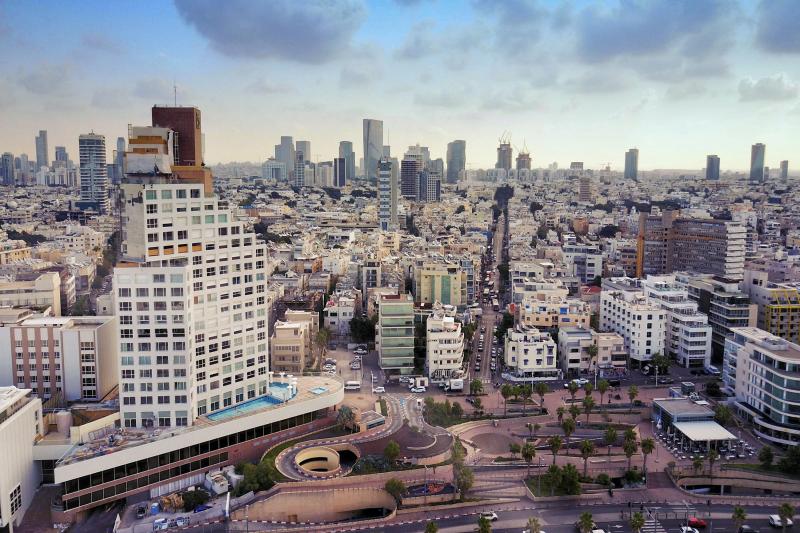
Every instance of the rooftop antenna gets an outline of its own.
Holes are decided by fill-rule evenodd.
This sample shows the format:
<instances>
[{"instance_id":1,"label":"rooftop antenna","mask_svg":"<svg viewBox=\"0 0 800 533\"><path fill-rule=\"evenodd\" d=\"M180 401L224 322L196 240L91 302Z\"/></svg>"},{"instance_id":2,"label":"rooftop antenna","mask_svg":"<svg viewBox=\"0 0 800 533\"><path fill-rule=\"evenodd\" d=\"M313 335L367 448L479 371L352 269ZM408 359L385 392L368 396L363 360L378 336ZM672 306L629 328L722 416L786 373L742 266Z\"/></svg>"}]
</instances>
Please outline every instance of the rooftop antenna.
<instances>
[{"instance_id":1,"label":"rooftop antenna","mask_svg":"<svg viewBox=\"0 0 800 533\"><path fill-rule=\"evenodd\" d=\"M177 107L177 87L174 81L173 82L174 103L174 106Z\"/></svg>"}]
</instances>

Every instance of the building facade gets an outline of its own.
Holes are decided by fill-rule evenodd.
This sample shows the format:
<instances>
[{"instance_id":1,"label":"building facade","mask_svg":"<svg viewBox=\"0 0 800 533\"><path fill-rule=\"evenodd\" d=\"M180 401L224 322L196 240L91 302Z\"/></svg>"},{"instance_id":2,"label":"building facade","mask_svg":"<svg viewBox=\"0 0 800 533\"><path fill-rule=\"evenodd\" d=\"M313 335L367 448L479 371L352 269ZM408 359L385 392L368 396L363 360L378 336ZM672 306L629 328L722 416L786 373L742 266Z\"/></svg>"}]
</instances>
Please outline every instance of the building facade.
<instances>
[{"instance_id":1,"label":"building facade","mask_svg":"<svg viewBox=\"0 0 800 533\"><path fill-rule=\"evenodd\" d=\"M654 354L665 354L666 312L658 305L650 303L637 281L627 278L613 278L603 281L600 314L600 331L618 333L624 340L625 349L628 353L630 362L637 366L641 366L651 359Z\"/></svg>"},{"instance_id":2,"label":"building facade","mask_svg":"<svg viewBox=\"0 0 800 533\"><path fill-rule=\"evenodd\" d=\"M381 294L379 297L378 322L376 326L376 349L378 353L380 369L389 374L409 374L413 372L414 366L414 342L415 338L414 315L414 303L411 294Z\"/></svg>"},{"instance_id":3,"label":"building facade","mask_svg":"<svg viewBox=\"0 0 800 533\"><path fill-rule=\"evenodd\" d=\"M561 375L557 365L557 344L549 334L532 327L526 327L518 324L513 328L507 330L504 345L504 357L505 367L514 377L532 380L547 380L558 379Z\"/></svg>"},{"instance_id":4,"label":"building facade","mask_svg":"<svg viewBox=\"0 0 800 533\"><path fill-rule=\"evenodd\" d=\"M454 318L446 315L441 305L436 305L426 321L426 374L432 382L442 382L448 379L461 376L463 371L464 336L460 322L456 322Z\"/></svg>"}]
</instances>

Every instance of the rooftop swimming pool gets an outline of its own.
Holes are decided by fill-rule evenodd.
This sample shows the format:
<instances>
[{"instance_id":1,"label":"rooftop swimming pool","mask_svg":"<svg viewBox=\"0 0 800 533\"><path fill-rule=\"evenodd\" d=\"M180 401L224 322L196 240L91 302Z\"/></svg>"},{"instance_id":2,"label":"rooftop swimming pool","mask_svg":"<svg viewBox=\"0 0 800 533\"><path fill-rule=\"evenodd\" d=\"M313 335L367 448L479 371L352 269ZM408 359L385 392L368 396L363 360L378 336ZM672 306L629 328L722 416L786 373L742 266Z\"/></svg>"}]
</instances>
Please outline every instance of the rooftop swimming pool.
<instances>
[{"instance_id":1,"label":"rooftop swimming pool","mask_svg":"<svg viewBox=\"0 0 800 533\"><path fill-rule=\"evenodd\" d=\"M289 391L289 385L285 383L272 382L269 387L269 392L266 396L259 397L237 405L229 407L207 415L207 418L212 421L217 421L224 420L262 409L266 407L283 403L291 399Z\"/></svg>"},{"instance_id":2,"label":"rooftop swimming pool","mask_svg":"<svg viewBox=\"0 0 800 533\"><path fill-rule=\"evenodd\" d=\"M310 392L316 395L320 395L323 394L328 391L328 388L324 387L315 387L317 388L310 389Z\"/></svg>"}]
</instances>

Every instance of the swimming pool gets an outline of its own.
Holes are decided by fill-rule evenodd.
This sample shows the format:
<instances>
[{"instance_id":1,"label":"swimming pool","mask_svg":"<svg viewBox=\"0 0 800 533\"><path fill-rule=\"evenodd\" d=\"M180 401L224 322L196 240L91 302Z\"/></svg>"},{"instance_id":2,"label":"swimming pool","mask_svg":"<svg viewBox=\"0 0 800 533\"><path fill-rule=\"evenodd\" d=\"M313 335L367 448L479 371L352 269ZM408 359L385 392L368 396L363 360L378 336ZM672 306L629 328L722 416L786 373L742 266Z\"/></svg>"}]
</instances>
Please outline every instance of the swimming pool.
<instances>
[{"instance_id":1,"label":"swimming pool","mask_svg":"<svg viewBox=\"0 0 800 533\"><path fill-rule=\"evenodd\" d=\"M208 414L207 418L212 421L216 421L223 420L245 414L262 409L269 406L281 404L290 399L289 390L289 385L284 383L278 383L272 382L269 387L269 392L266 396L259 397L237 405L229 407L213 413Z\"/></svg>"},{"instance_id":2,"label":"swimming pool","mask_svg":"<svg viewBox=\"0 0 800 533\"><path fill-rule=\"evenodd\" d=\"M311 388L310 392L316 395L320 395L323 394L329 390L325 387L316 387L312 389Z\"/></svg>"}]
</instances>

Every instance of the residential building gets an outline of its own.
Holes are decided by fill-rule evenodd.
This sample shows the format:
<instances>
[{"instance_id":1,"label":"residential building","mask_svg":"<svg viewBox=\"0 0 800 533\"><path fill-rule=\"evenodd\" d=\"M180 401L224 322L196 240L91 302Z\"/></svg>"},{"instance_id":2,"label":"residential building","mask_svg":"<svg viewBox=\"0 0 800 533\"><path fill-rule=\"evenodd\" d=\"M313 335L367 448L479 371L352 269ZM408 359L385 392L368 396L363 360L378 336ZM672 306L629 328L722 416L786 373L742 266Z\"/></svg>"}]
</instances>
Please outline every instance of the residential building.
<instances>
[{"instance_id":1,"label":"residential building","mask_svg":"<svg viewBox=\"0 0 800 533\"><path fill-rule=\"evenodd\" d=\"M751 429L757 436L770 443L784 447L800 445L800 417L797 406L800 394L800 382L798 378L800 371L800 346L758 328L733 328L733 337L726 340L723 368L723 381L727 390L734 394L734 399L730 402L738 413L752 424Z\"/></svg>"},{"instance_id":2,"label":"residential building","mask_svg":"<svg viewBox=\"0 0 800 533\"><path fill-rule=\"evenodd\" d=\"M418 181L416 201L425 203L439 202L441 198L441 175L428 170L423 170L417 173Z\"/></svg>"},{"instance_id":3,"label":"residential building","mask_svg":"<svg viewBox=\"0 0 800 533\"><path fill-rule=\"evenodd\" d=\"M780 163L780 179L784 181L788 179L788 169L789 161L787 160L782 160Z\"/></svg>"},{"instance_id":4,"label":"residential building","mask_svg":"<svg viewBox=\"0 0 800 533\"><path fill-rule=\"evenodd\" d=\"M751 156L750 173L749 178L751 183L761 183L764 181L765 153L765 145L762 143L756 143L751 146Z\"/></svg>"},{"instance_id":5,"label":"residential building","mask_svg":"<svg viewBox=\"0 0 800 533\"><path fill-rule=\"evenodd\" d=\"M61 289L60 284L61 280L59 274L55 272L45 272L40 274L35 273L31 276L19 276L15 279L7 278L0 278L0 307L25 307L40 310L51 309L54 316L61 316ZM23 279L29 277L33 279Z\"/></svg>"},{"instance_id":6,"label":"residential building","mask_svg":"<svg viewBox=\"0 0 800 533\"><path fill-rule=\"evenodd\" d=\"M172 146L170 152L173 156L173 165L178 166L199 167L203 165L203 140L201 118L201 112L197 107L169 106L160 106L156 105L151 108L152 127L167 128L173 132L172 139Z\"/></svg>"},{"instance_id":7,"label":"residential building","mask_svg":"<svg viewBox=\"0 0 800 533\"><path fill-rule=\"evenodd\" d=\"M339 188L343 188L347 183L347 161L343 156L338 158L334 158L333 163L333 187Z\"/></svg>"},{"instance_id":8,"label":"residential building","mask_svg":"<svg viewBox=\"0 0 800 533\"><path fill-rule=\"evenodd\" d=\"M567 298L563 293L559 294L552 291L542 291L525 296L516 308L519 323L547 331L556 331L566 327L590 328L591 309L589 304L576 298Z\"/></svg>"},{"instance_id":9,"label":"residential building","mask_svg":"<svg viewBox=\"0 0 800 533\"><path fill-rule=\"evenodd\" d=\"M720 160L719 156L715 155L708 155L706 165L706 180L719 180L720 176Z\"/></svg>"},{"instance_id":10,"label":"residential building","mask_svg":"<svg viewBox=\"0 0 800 533\"><path fill-rule=\"evenodd\" d=\"M419 193L419 174L423 169L423 157L418 145L414 151L411 146L401 162L400 177L400 184L401 194L403 198L416 201Z\"/></svg>"},{"instance_id":11,"label":"residential building","mask_svg":"<svg viewBox=\"0 0 800 533\"><path fill-rule=\"evenodd\" d=\"M466 276L459 264L443 261L428 260L423 262L415 267L413 272L414 278L414 294L416 303L431 304L438 301L445 305L452 305L456 307L463 307L467 305L466 298Z\"/></svg>"},{"instance_id":12,"label":"residential building","mask_svg":"<svg viewBox=\"0 0 800 533\"><path fill-rule=\"evenodd\" d=\"M304 153L300 150L295 150L295 160L294 169L291 182L294 187L299 188L306 186L306 166ZM308 177L313 178L313 174Z\"/></svg>"},{"instance_id":13,"label":"residential building","mask_svg":"<svg viewBox=\"0 0 800 533\"><path fill-rule=\"evenodd\" d=\"M526 170L531 171L531 162L532 164L530 153L524 149L518 153L516 160L516 170L519 171Z\"/></svg>"},{"instance_id":14,"label":"residential building","mask_svg":"<svg viewBox=\"0 0 800 533\"><path fill-rule=\"evenodd\" d=\"M397 183L393 178L392 165L392 161L382 157L379 162L378 175L378 215L379 227L383 232L397 229Z\"/></svg>"},{"instance_id":15,"label":"residential building","mask_svg":"<svg viewBox=\"0 0 800 533\"><path fill-rule=\"evenodd\" d=\"M442 382L448 379L463 376L464 335L461 327L461 323L456 321L453 317L447 316L442 305L437 302L426 321L426 374L432 382Z\"/></svg>"},{"instance_id":16,"label":"residential building","mask_svg":"<svg viewBox=\"0 0 800 533\"><path fill-rule=\"evenodd\" d=\"M587 174L584 174L579 177L579 188L578 201L582 203L594 203L594 198L592 188L592 180L591 176Z\"/></svg>"},{"instance_id":17,"label":"residential building","mask_svg":"<svg viewBox=\"0 0 800 533\"><path fill-rule=\"evenodd\" d=\"M596 364L591 354L591 347L594 346L592 331L587 328L575 327L571 327L558 328L558 351L559 367L565 376L576 376L590 372L594 372Z\"/></svg>"},{"instance_id":18,"label":"residential building","mask_svg":"<svg viewBox=\"0 0 800 533\"><path fill-rule=\"evenodd\" d=\"M283 372L300 376L305 368L306 361L312 357L308 351L311 341L310 322L291 322L277 321L273 328L273 334L270 340L270 367L273 372Z\"/></svg>"},{"instance_id":19,"label":"residential building","mask_svg":"<svg viewBox=\"0 0 800 533\"><path fill-rule=\"evenodd\" d=\"M666 274L676 271L684 271L713 274L732 279L741 279L743 275L745 254L746 228L737 221L681 217L679 211L666 211L660 215L650 215L640 212L637 254L637 276Z\"/></svg>"},{"instance_id":20,"label":"residential building","mask_svg":"<svg viewBox=\"0 0 800 533\"><path fill-rule=\"evenodd\" d=\"M532 380L548 380L557 379L562 375L557 367L557 344L550 335L535 328L518 324L506 332L504 343L504 354L505 366L514 377Z\"/></svg>"},{"instance_id":21,"label":"residential building","mask_svg":"<svg viewBox=\"0 0 800 533\"><path fill-rule=\"evenodd\" d=\"M312 161L311 145L310 141L303 141L299 140L295 142L295 153L299 152L303 152L303 162L307 163Z\"/></svg>"},{"instance_id":22,"label":"residential building","mask_svg":"<svg viewBox=\"0 0 800 533\"><path fill-rule=\"evenodd\" d=\"M744 274L744 280L742 284L742 290L749 295L751 300L758 308L757 326L761 329L792 342L800 343L800 283L774 283L769 280L769 271L747 269Z\"/></svg>"},{"instance_id":23,"label":"residential building","mask_svg":"<svg viewBox=\"0 0 800 533\"><path fill-rule=\"evenodd\" d=\"M636 180L638 176L638 166L639 150L635 148L630 148L625 154L624 179L629 180Z\"/></svg>"},{"instance_id":24,"label":"residential building","mask_svg":"<svg viewBox=\"0 0 800 533\"><path fill-rule=\"evenodd\" d=\"M361 296L352 291L335 291L328 300L323 311L324 317L324 327L330 330L333 335L346 336L350 335L350 323L353 318L361 307Z\"/></svg>"},{"instance_id":25,"label":"residential building","mask_svg":"<svg viewBox=\"0 0 800 533\"><path fill-rule=\"evenodd\" d=\"M380 294L378 302L378 322L376 326L376 349L378 353L379 366L385 372L392 375L413 373L414 367L414 343L415 337L413 297L409 294Z\"/></svg>"},{"instance_id":26,"label":"residential building","mask_svg":"<svg viewBox=\"0 0 800 533\"><path fill-rule=\"evenodd\" d=\"M13 186L16 182L16 171L14 163L14 158L13 154L9 152L4 152L0 158L0 185Z\"/></svg>"},{"instance_id":27,"label":"residential building","mask_svg":"<svg viewBox=\"0 0 800 533\"><path fill-rule=\"evenodd\" d=\"M617 370L623 369L627 367L628 355L624 345L624 339L620 334L609 332L599 332L592 330L593 342L597 348L597 352L594 358L595 363L600 370L601 375L605 374L606 369Z\"/></svg>"},{"instance_id":28,"label":"residential building","mask_svg":"<svg viewBox=\"0 0 800 533\"><path fill-rule=\"evenodd\" d=\"M606 332L614 332L622 336L631 363L640 367L651 359L654 354L665 354L666 312L659 305L649 302L638 281L630 278L611 278L603 280L601 297L600 320L600 330Z\"/></svg>"},{"instance_id":29,"label":"residential building","mask_svg":"<svg viewBox=\"0 0 800 533\"><path fill-rule=\"evenodd\" d=\"M603 271L603 255L598 246L594 244L577 244L567 245L565 244L562 249L565 262L571 274L579 279L581 283L586 284L593 283L596 277L602 277Z\"/></svg>"},{"instance_id":30,"label":"residential building","mask_svg":"<svg viewBox=\"0 0 800 533\"><path fill-rule=\"evenodd\" d=\"M94 209L103 215L109 212L109 183L107 171L105 137L92 133L80 135L79 140L80 180L80 188L81 192L79 206L83 209Z\"/></svg>"},{"instance_id":31,"label":"residential building","mask_svg":"<svg viewBox=\"0 0 800 533\"><path fill-rule=\"evenodd\" d=\"M462 140L455 140L447 144L446 163L446 183L457 183L461 172L465 171L466 161L466 156L465 152L466 146L466 141Z\"/></svg>"},{"instance_id":32,"label":"residential building","mask_svg":"<svg viewBox=\"0 0 800 533\"><path fill-rule=\"evenodd\" d=\"M377 181L378 165L382 156L383 146L383 121L374 119L363 119L363 151L365 176L373 181Z\"/></svg>"}]
</instances>

